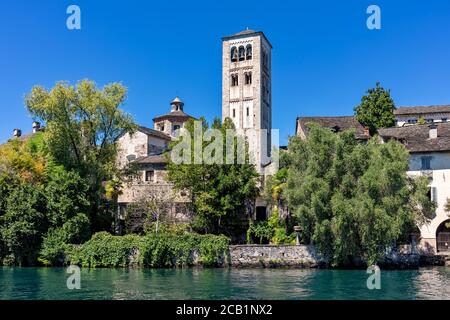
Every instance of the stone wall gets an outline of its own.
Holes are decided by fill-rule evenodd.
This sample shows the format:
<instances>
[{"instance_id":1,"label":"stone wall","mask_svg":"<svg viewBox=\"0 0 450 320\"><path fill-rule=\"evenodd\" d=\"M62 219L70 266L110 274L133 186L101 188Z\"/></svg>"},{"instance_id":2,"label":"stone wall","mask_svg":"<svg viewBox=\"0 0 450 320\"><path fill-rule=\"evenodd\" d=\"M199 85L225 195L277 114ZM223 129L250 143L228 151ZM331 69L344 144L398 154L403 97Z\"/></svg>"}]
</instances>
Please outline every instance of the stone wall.
<instances>
[{"instance_id":1,"label":"stone wall","mask_svg":"<svg viewBox=\"0 0 450 320\"><path fill-rule=\"evenodd\" d=\"M313 268L326 265L326 263L316 252L315 248L312 246L301 245L297 246L293 245L235 245L229 247L229 252L230 256L229 262L232 267L306 267Z\"/></svg>"}]
</instances>

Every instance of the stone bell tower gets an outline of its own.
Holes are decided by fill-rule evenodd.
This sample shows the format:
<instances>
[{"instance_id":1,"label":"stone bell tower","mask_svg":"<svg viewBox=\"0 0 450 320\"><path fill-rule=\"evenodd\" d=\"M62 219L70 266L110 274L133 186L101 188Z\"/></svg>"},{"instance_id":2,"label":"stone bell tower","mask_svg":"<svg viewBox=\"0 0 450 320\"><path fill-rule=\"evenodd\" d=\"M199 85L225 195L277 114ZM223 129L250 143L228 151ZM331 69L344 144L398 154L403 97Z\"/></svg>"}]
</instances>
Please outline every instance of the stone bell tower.
<instances>
[{"instance_id":1,"label":"stone bell tower","mask_svg":"<svg viewBox=\"0 0 450 320\"><path fill-rule=\"evenodd\" d=\"M228 117L233 120L238 132L246 134L249 145L249 155L255 163L258 172L263 173L264 166L270 163L272 116L271 68L271 45L264 33L251 30L246 30L236 34L222 38L223 43L222 64L222 122Z\"/></svg>"}]
</instances>

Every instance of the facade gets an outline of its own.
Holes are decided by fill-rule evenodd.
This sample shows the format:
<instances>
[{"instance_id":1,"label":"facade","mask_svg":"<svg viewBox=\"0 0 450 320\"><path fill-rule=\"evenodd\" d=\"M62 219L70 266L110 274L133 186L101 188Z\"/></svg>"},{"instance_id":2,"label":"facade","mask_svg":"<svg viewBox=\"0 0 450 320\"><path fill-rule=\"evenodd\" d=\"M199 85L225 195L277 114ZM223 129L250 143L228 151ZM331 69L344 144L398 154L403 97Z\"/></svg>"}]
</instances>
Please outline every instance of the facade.
<instances>
[{"instance_id":1,"label":"facade","mask_svg":"<svg viewBox=\"0 0 450 320\"><path fill-rule=\"evenodd\" d=\"M246 136L249 146L249 154L259 173L263 174L265 166L270 163L272 116L271 59L271 44L263 33L250 30L246 30L223 38L222 69L222 121L229 117L233 121L238 133Z\"/></svg>"},{"instance_id":2,"label":"facade","mask_svg":"<svg viewBox=\"0 0 450 320\"><path fill-rule=\"evenodd\" d=\"M186 193L180 192L174 192L172 184L167 181L166 158L164 154L173 138L174 131L183 127L187 121L193 117L183 112L184 103L177 97L171 103L171 109L169 113L153 118L153 125L154 129L139 126L135 132L123 134L117 141L118 151L117 165L122 168L131 163L137 167L138 173L135 177L124 186L122 193L118 198L118 212L119 226L117 232L121 232L120 227L123 223L127 206L131 203L135 203L144 200L156 199L163 202L173 204L168 208L169 216L165 219L174 222L185 222L189 221L189 215L186 204L189 200Z\"/></svg>"},{"instance_id":3,"label":"facade","mask_svg":"<svg viewBox=\"0 0 450 320\"><path fill-rule=\"evenodd\" d=\"M447 202L450 198L450 123L440 123L429 125L419 125L380 129L379 134L383 141L394 139L403 143L410 152L409 167L408 175L413 176L427 176L430 182L429 187L429 196L436 204L436 211L434 216L430 222L419 226L420 230L420 245L423 250L430 253L450 252L450 212L445 209Z\"/></svg>"}]
</instances>

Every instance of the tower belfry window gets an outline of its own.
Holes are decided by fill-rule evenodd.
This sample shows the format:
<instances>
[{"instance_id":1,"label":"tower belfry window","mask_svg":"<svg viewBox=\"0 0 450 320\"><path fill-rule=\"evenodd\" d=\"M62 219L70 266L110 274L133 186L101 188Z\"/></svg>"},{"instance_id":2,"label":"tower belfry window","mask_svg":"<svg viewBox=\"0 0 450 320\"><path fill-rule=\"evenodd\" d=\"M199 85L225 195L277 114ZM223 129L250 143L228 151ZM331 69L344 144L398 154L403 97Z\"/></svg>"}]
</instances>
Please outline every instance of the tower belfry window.
<instances>
[{"instance_id":1,"label":"tower belfry window","mask_svg":"<svg viewBox=\"0 0 450 320\"><path fill-rule=\"evenodd\" d=\"M238 57L237 47L236 49L236 47L232 47L231 50L231 61L237 61Z\"/></svg>"},{"instance_id":2,"label":"tower belfry window","mask_svg":"<svg viewBox=\"0 0 450 320\"><path fill-rule=\"evenodd\" d=\"M239 61L245 60L245 48L242 46L240 46L239 49Z\"/></svg>"},{"instance_id":3,"label":"tower belfry window","mask_svg":"<svg viewBox=\"0 0 450 320\"><path fill-rule=\"evenodd\" d=\"M252 47L249 43L249 45L247 45L246 50L246 58L247 60L251 60L252 58Z\"/></svg>"}]
</instances>

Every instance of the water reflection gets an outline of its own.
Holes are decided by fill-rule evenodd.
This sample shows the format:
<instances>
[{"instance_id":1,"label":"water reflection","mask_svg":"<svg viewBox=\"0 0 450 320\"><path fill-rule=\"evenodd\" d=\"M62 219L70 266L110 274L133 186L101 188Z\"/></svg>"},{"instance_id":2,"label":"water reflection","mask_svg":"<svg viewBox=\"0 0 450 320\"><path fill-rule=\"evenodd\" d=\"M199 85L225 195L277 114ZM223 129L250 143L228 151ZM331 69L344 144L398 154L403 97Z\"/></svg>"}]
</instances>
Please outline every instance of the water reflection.
<instances>
[{"instance_id":1,"label":"water reflection","mask_svg":"<svg viewBox=\"0 0 450 320\"><path fill-rule=\"evenodd\" d=\"M132 299L450 299L450 269L442 267L407 271L381 271L381 290L368 290L366 284L368 276L364 270L321 270L299 269L158 269L81 269L81 290L69 290L66 286L67 275L64 268L5 268L0 268L0 299L115 299L119 300Z\"/></svg>"}]
</instances>

